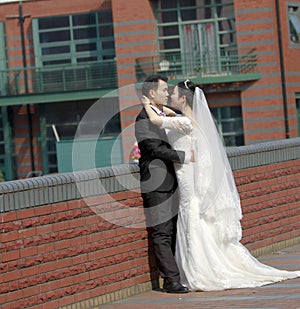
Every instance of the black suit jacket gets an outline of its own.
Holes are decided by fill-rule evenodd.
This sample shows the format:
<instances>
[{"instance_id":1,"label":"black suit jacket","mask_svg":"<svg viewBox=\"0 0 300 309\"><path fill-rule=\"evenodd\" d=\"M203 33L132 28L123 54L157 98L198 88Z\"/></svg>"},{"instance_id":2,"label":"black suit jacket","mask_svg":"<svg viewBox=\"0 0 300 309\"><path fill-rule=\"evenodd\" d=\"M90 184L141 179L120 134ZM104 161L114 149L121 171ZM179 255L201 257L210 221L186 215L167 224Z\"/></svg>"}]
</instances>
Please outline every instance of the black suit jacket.
<instances>
[{"instance_id":1,"label":"black suit jacket","mask_svg":"<svg viewBox=\"0 0 300 309\"><path fill-rule=\"evenodd\" d=\"M135 134L141 154L139 161L140 171L141 190L144 194L155 191L166 192L176 189L177 183L174 167L174 162L183 163L186 154L182 151L176 151L169 145L166 134L164 129L161 129L157 126L152 124L145 110L143 108L136 118L135 127Z\"/></svg>"}]
</instances>

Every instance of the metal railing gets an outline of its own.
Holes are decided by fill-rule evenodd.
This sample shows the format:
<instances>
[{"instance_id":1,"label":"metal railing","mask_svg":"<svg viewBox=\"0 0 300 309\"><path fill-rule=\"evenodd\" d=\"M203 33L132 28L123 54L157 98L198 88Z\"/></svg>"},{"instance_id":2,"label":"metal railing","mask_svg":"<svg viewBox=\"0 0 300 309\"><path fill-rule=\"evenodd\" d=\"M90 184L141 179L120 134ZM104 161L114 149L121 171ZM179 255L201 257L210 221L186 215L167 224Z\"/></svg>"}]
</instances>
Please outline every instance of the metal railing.
<instances>
[{"instance_id":1,"label":"metal railing","mask_svg":"<svg viewBox=\"0 0 300 309\"><path fill-rule=\"evenodd\" d=\"M186 53L162 54L155 56L136 58L136 71L137 79L141 80L149 74L160 72L170 76L174 79L177 79L185 77L214 77L227 76L235 74L237 75L251 73L255 72L257 65L257 57L255 48L248 50L243 50L235 48L230 48L232 49L220 50L218 54L216 52L210 53L193 52L188 54Z\"/></svg>"},{"instance_id":2,"label":"metal railing","mask_svg":"<svg viewBox=\"0 0 300 309\"><path fill-rule=\"evenodd\" d=\"M117 87L117 77L116 60L105 60L107 61L93 62L82 64L71 65L49 66L43 68L31 67L25 68L4 70L0 71L0 95L5 96L21 95L26 93L37 94L82 90L104 88L113 88ZM25 87L26 77L27 79L28 88L27 92Z\"/></svg>"}]
</instances>

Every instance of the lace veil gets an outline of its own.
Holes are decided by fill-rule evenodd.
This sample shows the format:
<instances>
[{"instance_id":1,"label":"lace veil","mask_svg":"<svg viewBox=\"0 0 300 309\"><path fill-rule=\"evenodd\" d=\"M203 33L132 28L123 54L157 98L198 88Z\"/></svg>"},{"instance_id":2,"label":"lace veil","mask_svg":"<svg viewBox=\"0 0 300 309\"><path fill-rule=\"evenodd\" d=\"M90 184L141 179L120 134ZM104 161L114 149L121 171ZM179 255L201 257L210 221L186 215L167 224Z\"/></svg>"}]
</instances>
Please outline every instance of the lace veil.
<instances>
[{"instance_id":1,"label":"lace veil","mask_svg":"<svg viewBox=\"0 0 300 309\"><path fill-rule=\"evenodd\" d=\"M196 87L193 102L194 133L195 161L195 169L194 178L195 194L193 198L197 200L198 210L201 214L205 213L213 207L216 212L220 215L228 214L231 223L233 218L236 225L241 217L241 210L239 197L230 165L227 156L225 148L223 144L208 106L207 101L203 92L200 88Z\"/></svg>"}]
</instances>

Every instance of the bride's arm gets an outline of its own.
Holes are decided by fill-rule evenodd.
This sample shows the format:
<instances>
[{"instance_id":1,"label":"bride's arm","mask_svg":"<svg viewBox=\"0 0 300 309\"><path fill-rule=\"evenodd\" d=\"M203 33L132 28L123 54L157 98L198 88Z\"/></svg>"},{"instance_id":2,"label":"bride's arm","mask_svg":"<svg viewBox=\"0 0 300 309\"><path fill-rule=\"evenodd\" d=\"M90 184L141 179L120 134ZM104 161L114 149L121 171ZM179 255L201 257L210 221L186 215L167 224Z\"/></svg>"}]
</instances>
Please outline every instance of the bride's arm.
<instances>
[{"instance_id":1,"label":"bride's arm","mask_svg":"<svg viewBox=\"0 0 300 309\"><path fill-rule=\"evenodd\" d=\"M143 96L141 99L141 101L151 122L155 125L160 126L158 127L173 130L175 130L183 134L190 134L192 127L191 121L186 117L162 117L157 114L151 107L150 105L150 101L147 97ZM167 108L164 105L164 113Z\"/></svg>"},{"instance_id":2,"label":"bride's arm","mask_svg":"<svg viewBox=\"0 0 300 309\"><path fill-rule=\"evenodd\" d=\"M163 106L163 111L166 115L167 116L176 116L176 113L170 108L166 106Z\"/></svg>"},{"instance_id":3,"label":"bride's arm","mask_svg":"<svg viewBox=\"0 0 300 309\"><path fill-rule=\"evenodd\" d=\"M163 121L161 117L152 109L150 105L150 101L147 97L143 96L141 99L141 103L142 103L147 113L150 120L154 125L161 126Z\"/></svg>"}]
</instances>

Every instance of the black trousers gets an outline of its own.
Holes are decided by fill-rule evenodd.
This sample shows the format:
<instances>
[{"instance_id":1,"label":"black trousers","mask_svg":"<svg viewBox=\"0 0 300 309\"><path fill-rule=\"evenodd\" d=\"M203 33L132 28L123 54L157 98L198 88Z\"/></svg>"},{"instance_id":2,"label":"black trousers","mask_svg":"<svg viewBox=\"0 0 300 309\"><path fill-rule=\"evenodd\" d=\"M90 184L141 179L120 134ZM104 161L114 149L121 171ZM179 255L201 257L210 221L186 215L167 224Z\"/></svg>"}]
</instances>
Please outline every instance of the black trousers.
<instances>
[{"instance_id":1,"label":"black trousers","mask_svg":"<svg viewBox=\"0 0 300 309\"><path fill-rule=\"evenodd\" d=\"M178 209L178 192L174 190L170 192L153 192L142 194L144 206L147 228L153 243L154 254L156 258L157 267L162 278L172 281L179 281L180 279L179 271L174 256L175 252L176 234L176 229Z\"/></svg>"}]
</instances>

